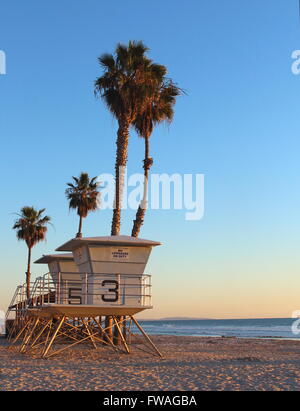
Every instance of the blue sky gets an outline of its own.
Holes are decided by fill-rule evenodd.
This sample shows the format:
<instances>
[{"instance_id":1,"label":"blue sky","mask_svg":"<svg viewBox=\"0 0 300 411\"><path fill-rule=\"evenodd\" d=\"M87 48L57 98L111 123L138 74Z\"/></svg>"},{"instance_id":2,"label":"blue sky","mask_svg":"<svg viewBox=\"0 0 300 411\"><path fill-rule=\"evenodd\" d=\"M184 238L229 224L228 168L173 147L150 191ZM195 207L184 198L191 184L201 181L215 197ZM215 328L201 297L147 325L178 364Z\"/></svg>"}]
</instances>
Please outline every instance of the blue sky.
<instances>
[{"instance_id":1,"label":"blue sky","mask_svg":"<svg viewBox=\"0 0 300 411\"><path fill-rule=\"evenodd\" d=\"M300 287L299 264L300 199L299 190L299 103L300 77L291 73L291 53L300 47L300 29L297 0L272 0L244 2L236 0L195 0L184 2L173 0L145 2L134 0L129 3L88 0L83 3L69 0L37 1L2 0L0 8L0 48L7 54L7 75L0 77L0 116L2 195L0 219L1 273L0 308L5 308L16 284L23 281L26 262L26 246L17 242L11 228L17 211L25 204L47 208L56 229L50 228L47 243L38 245L34 250L34 258L52 251L75 234L77 226L76 213L69 213L64 195L65 183L84 170L95 176L105 172L114 172L116 123L103 105L93 94L93 80L102 73L96 59L101 53L113 51L116 43L142 39L151 50L150 57L167 66L170 75L188 94L178 100L174 122L171 126L158 128L152 136L151 149L155 161L152 171L156 173L205 173L205 217L199 222L186 222L181 211L153 211L148 213L142 237L163 241L164 246L154 251L148 270L153 275L155 310L143 315L150 317L170 316L217 317L289 317L294 310L300 309L300 302L297 291ZM84 233L90 236L109 234L111 213L106 211L94 214L85 221ZM131 138L129 152L129 172L139 172L143 153L143 143L133 134ZM123 233L129 235L133 213L128 211L124 216ZM42 273L42 266L33 269L34 276Z\"/></svg>"}]
</instances>

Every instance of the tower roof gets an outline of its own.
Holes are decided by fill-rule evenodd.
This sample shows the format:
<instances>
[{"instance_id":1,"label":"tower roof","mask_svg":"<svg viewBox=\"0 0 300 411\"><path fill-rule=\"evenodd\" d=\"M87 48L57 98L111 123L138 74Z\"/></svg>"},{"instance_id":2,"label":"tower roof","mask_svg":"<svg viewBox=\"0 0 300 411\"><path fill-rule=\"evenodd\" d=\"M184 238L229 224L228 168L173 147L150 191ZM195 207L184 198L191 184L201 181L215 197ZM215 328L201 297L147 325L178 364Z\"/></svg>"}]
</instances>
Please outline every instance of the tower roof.
<instances>
[{"instance_id":1,"label":"tower roof","mask_svg":"<svg viewBox=\"0 0 300 411\"><path fill-rule=\"evenodd\" d=\"M149 247L158 246L162 244L160 242L154 241L122 235L118 236L108 236L94 237L76 238L72 239L56 249L56 251L71 251L76 248L83 245L91 245L89 246L98 245L107 245L124 246Z\"/></svg>"},{"instance_id":2,"label":"tower roof","mask_svg":"<svg viewBox=\"0 0 300 411\"><path fill-rule=\"evenodd\" d=\"M73 254L71 253L66 253L62 254L44 255L42 257L34 262L34 263L38 264L42 264L49 263L55 261L68 261L73 260Z\"/></svg>"}]
</instances>

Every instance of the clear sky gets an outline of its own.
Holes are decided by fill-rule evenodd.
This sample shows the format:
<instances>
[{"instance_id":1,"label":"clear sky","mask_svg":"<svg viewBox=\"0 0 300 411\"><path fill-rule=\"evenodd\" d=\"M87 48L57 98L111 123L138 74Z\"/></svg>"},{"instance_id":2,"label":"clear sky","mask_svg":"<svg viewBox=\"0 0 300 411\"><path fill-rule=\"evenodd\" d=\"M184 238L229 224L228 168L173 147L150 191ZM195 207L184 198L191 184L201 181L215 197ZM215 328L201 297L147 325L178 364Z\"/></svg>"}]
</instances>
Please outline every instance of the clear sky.
<instances>
[{"instance_id":1,"label":"clear sky","mask_svg":"<svg viewBox=\"0 0 300 411\"><path fill-rule=\"evenodd\" d=\"M291 53L300 47L300 31L298 0L254 0L250 1L230 0L154 0L147 2L138 0L106 2L98 0L76 1L72 0L28 1L2 0L0 8L0 49L7 54L7 75L0 76L1 196L0 231L1 262L0 309L5 309L17 284L24 280L26 265L26 245L17 241L12 228L16 213L24 204L46 209L53 219L55 229L49 228L48 241L34 248L33 259L50 252L76 234L78 216L69 212L64 194L65 183L84 170L95 176L105 172L114 172L116 123L103 105L93 94L93 80L102 73L96 59L101 53L113 51L116 43L142 39L151 50L150 57L168 67L170 75L188 94L179 99L173 124L156 130L152 136L151 149L155 161L152 171L156 173L205 173L205 217L199 222L186 222L182 211L153 211L147 214L141 237L163 241L164 246L154 250L147 271L153 275L155 310L144 313L143 317L187 316L224 318L263 317L289 317L293 311L300 309L300 259L299 254L300 218L299 165L300 77L291 73ZM84 225L84 234L88 236L107 235L110 231L111 211L100 211L88 218ZM129 172L139 172L143 153L143 142L132 134L129 152ZM129 234L134 213L124 213L123 234ZM43 268L39 266L33 268L33 276L42 274Z\"/></svg>"}]
</instances>

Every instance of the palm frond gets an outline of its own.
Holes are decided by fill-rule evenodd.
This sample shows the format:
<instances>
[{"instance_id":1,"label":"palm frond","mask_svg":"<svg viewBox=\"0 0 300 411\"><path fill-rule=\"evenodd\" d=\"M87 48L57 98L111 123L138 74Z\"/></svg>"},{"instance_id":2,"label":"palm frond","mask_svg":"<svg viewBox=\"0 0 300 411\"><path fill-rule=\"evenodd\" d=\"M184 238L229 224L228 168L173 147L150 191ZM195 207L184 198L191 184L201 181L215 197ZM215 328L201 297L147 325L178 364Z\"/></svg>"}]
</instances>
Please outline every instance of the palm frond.
<instances>
[{"instance_id":1,"label":"palm frond","mask_svg":"<svg viewBox=\"0 0 300 411\"><path fill-rule=\"evenodd\" d=\"M74 185L67 183L68 187L65 191L66 196L69 201L69 209L76 209L78 215L84 218L87 216L90 211L94 211L98 208L100 196L99 187L99 183L96 181L97 177L90 178L87 172L83 172L77 177L72 177L76 181L76 185Z\"/></svg>"},{"instance_id":2,"label":"palm frond","mask_svg":"<svg viewBox=\"0 0 300 411\"><path fill-rule=\"evenodd\" d=\"M113 70L115 67L115 61L113 55L106 53L101 56L100 56L98 60L101 66L105 69Z\"/></svg>"},{"instance_id":3,"label":"palm frond","mask_svg":"<svg viewBox=\"0 0 300 411\"><path fill-rule=\"evenodd\" d=\"M31 248L39 242L45 240L47 231L47 225L50 223L51 219L49 216L42 216L46 209L36 210L34 207L24 206L19 214L19 219L16 220L13 226L13 229L16 230L16 233L18 240L24 240L29 248Z\"/></svg>"}]
</instances>

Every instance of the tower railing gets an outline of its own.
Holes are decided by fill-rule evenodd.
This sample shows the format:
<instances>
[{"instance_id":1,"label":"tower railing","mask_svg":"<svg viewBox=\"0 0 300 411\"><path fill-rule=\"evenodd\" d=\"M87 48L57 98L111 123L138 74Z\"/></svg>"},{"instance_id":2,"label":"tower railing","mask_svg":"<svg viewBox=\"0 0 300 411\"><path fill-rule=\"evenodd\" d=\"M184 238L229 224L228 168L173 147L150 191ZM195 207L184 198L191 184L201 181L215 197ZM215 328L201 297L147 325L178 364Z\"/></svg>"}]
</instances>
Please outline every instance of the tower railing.
<instances>
[{"instance_id":1,"label":"tower railing","mask_svg":"<svg viewBox=\"0 0 300 411\"><path fill-rule=\"evenodd\" d=\"M5 320L8 320L10 315L13 313L20 312L26 310L27 306L26 302L27 300L27 286L25 282L24 284L17 286L17 287L10 303L6 312L6 315ZM33 282L32 285L34 284Z\"/></svg>"},{"instance_id":2,"label":"tower railing","mask_svg":"<svg viewBox=\"0 0 300 411\"><path fill-rule=\"evenodd\" d=\"M53 273L53 272L37 278L33 286L30 298L27 302L27 308L41 307L47 304L72 305L118 306L129 306L150 307L152 302L152 288L150 275L130 274L94 274L88 273L82 274L65 272Z\"/></svg>"}]
</instances>

